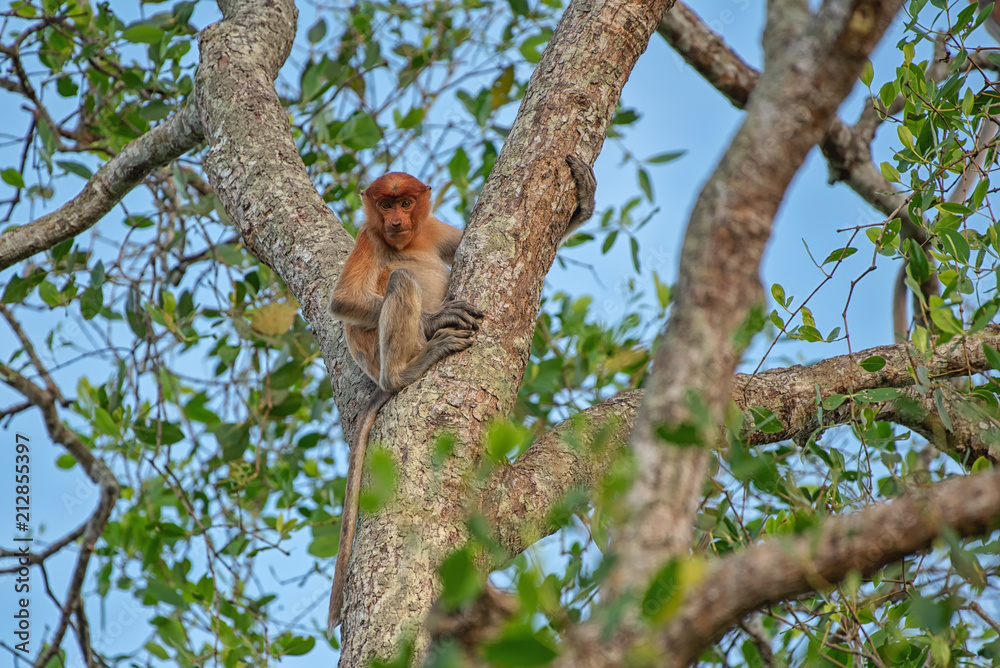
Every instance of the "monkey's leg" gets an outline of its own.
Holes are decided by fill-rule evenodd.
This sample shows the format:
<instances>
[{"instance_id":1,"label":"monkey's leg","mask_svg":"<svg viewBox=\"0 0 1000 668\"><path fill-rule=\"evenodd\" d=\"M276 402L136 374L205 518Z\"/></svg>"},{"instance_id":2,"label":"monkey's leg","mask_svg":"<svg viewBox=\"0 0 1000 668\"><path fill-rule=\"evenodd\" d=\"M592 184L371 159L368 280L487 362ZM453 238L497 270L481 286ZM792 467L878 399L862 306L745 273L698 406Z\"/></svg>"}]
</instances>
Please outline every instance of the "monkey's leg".
<instances>
[{"instance_id":1,"label":"monkey's leg","mask_svg":"<svg viewBox=\"0 0 1000 668\"><path fill-rule=\"evenodd\" d=\"M470 329L442 328L436 331L428 342L424 329L420 287L413 273L404 269L397 269L390 275L379 323L381 365L379 387L388 392L394 392L417 380L434 364L449 355L470 347L474 331Z\"/></svg>"}]
</instances>

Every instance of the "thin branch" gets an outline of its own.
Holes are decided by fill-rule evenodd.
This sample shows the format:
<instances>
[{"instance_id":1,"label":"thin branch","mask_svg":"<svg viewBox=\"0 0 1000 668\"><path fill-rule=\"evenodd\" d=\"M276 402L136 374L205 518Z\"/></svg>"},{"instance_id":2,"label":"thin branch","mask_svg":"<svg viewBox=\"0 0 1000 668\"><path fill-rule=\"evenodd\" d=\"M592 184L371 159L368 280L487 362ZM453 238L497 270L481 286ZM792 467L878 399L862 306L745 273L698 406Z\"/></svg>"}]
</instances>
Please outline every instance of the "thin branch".
<instances>
[{"instance_id":1,"label":"thin branch","mask_svg":"<svg viewBox=\"0 0 1000 668\"><path fill-rule=\"evenodd\" d=\"M14 332L21 344L23 350L42 379L48 392L52 394L61 406L65 407L69 404L62 395L61 392L49 373L48 369L43 365L31 342L20 325L6 305L0 303L0 313Z\"/></svg>"},{"instance_id":2,"label":"thin branch","mask_svg":"<svg viewBox=\"0 0 1000 668\"><path fill-rule=\"evenodd\" d=\"M54 394L40 387L4 364L0 362L0 379L27 398L41 410L47 431L52 441L61 445L75 458L87 475L100 489L100 497L97 507L85 525L79 551L65 599L62 604L60 618L49 645L36 660L35 665L44 666L59 652L67 629L78 603L92 554L107 524L120 492L119 484L109 467L83 442L77 434L64 424L59 415Z\"/></svg>"},{"instance_id":3,"label":"thin branch","mask_svg":"<svg viewBox=\"0 0 1000 668\"><path fill-rule=\"evenodd\" d=\"M0 270L76 236L94 225L153 170L166 164L199 145L203 138L200 123L194 105L189 103L160 125L126 145L119 154L103 165L91 178L78 195L55 211L25 225L10 230L0 236Z\"/></svg>"},{"instance_id":4,"label":"thin branch","mask_svg":"<svg viewBox=\"0 0 1000 668\"><path fill-rule=\"evenodd\" d=\"M29 565L42 563L48 558L79 538L85 532L87 525L87 521L78 527L47 547L42 552L31 552L26 555L19 551L0 548L0 558L7 557L13 557L26 558ZM18 571L19 566L15 566L8 568L0 569L0 574L14 573Z\"/></svg>"}]
</instances>

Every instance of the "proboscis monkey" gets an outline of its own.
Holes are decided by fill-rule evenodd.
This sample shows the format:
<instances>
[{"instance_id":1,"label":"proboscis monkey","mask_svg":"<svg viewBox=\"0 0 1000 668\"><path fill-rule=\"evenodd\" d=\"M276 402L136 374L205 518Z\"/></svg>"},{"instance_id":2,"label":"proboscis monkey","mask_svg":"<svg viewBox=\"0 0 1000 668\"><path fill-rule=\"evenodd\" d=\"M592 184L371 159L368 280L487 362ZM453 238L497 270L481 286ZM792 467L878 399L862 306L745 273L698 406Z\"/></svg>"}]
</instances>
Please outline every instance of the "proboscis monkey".
<instances>
[{"instance_id":1,"label":"proboscis monkey","mask_svg":"<svg viewBox=\"0 0 1000 668\"><path fill-rule=\"evenodd\" d=\"M379 385L362 413L350 454L340 537L340 549L336 563L329 608L328 636L339 623L347 572L356 526L361 477L368 438L379 409L400 389L420 378L434 363L469 347L484 313L468 302L447 297L450 268L463 232L440 221L430 211L430 187L408 174L393 171L375 180L363 193L365 218L336 287L330 307L333 316L343 321L348 349L363 372ZM595 204L596 181L590 166L575 156L566 157L577 186L578 203L563 241L592 215Z\"/></svg>"}]
</instances>

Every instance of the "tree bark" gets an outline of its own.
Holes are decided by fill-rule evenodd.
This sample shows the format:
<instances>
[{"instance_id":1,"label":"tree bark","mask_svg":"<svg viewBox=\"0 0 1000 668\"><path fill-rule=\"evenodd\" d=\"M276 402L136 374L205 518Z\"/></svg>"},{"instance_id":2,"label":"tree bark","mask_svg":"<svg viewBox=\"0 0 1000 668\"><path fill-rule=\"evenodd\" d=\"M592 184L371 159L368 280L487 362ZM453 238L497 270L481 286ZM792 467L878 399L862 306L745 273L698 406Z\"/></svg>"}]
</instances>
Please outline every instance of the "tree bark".
<instances>
[{"instance_id":1,"label":"tree bark","mask_svg":"<svg viewBox=\"0 0 1000 668\"><path fill-rule=\"evenodd\" d=\"M755 316L763 319L763 293L758 269L774 216L788 186L808 152L823 135L844 96L851 90L869 53L900 6L902 1L856 0L850 3L825 3L814 18L804 3L798 8L770 5L764 43L766 68L750 99L745 121L697 201L684 240L675 302L655 359L631 441L638 476L628 495L629 519L621 529L617 543L621 562L612 584L641 589L670 557L688 551L708 453L731 386L734 370ZM656 432L663 427L670 434L685 428L699 432L698 445L672 445Z\"/></svg>"}]
</instances>

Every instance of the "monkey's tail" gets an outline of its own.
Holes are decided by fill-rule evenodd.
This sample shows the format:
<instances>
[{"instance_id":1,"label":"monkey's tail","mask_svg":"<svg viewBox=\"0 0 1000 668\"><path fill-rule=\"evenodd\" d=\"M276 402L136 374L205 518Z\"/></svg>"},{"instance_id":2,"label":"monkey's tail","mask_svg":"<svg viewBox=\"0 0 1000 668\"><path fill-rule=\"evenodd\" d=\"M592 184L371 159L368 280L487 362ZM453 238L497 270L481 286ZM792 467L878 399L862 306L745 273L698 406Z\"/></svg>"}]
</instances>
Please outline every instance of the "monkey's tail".
<instances>
[{"instance_id":1,"label":"monkey's tail","mask_svg":"<svg viewBox=\"0 0 1000 668\"><path fill-rule=\"evenodd\" d=\"M327 634L329 638L333 637L335 627L339 626L348 567L352 551L358 513L360 486L367 443L378 412L394 394L378 388L362 412L361 422L355 434L355 440L350 452L348 473L341 522L339 553L336 561L329 606Z\"/></svg>"}]
</instances>

